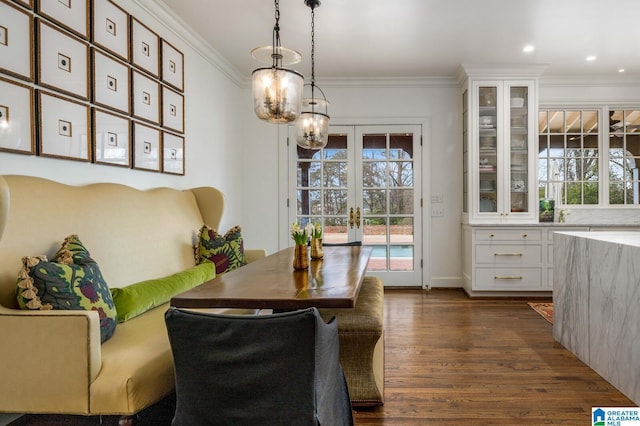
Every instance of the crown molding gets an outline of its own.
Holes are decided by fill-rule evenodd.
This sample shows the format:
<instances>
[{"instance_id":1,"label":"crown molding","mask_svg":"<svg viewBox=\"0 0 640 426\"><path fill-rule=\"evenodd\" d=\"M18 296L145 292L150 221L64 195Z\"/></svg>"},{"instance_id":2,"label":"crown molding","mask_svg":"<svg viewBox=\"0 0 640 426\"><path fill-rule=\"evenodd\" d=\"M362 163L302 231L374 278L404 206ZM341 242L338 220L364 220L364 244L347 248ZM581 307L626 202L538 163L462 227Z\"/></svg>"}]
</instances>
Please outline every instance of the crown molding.
<instances>
[{"instance_id":1,"label":"crown molding","mask_svg":"<svg viewBox=\"0 0 640 426\"><path fill-rule=\"evenodd\" d=\"M554 75L550 76L542 76L539 80L540 85L546 87L628 87L632 86L636 88L640 83L640 75L610 76L597 76L575 75L561 75L563 76Z\"/></svg>"},{"instance_id":2,"label":"crown molding","mask_svg":"<svg viewBox=\"0 0 640 426\"><path fill-rule=\"evenodd\" d=\"M490 63L488 64L461 64L456 73L456 79L459 84L462 83L467 76L472 76L475 78L487 78L504 79L506 75L510 78L539 78L545 71L550 64L524 64L502 63Z\"/></svg>"},{"instance_id":3,"label":"crown molding","mask_svg":"<svg viewBox=\"0 0 640 426\"><path fill-rule=\"evenodd\" d=\"M457 86L455 77L451 76L439 76L435 77L365 77L343 78L324 78L319 80L318 85L325 87L332 87L339 88L343 87L356 88L416 88L420 87L425 88L456 88Z\"/></svg>"},{"instance_id":4,"label":"crown molding","mask_svg":"<svg viewBox=\"0 0 640 426\"><path fill-rule=\"evenodd\" d=\"M212 65L218 69L234 83L238 86L244 86L249 79L243 77L241 72L229 62L215 49L199 35L185 22L163 3L155 0L133 0L134 3L161 23L167 29L174 34Z\"/></svg>"}]
</instances>

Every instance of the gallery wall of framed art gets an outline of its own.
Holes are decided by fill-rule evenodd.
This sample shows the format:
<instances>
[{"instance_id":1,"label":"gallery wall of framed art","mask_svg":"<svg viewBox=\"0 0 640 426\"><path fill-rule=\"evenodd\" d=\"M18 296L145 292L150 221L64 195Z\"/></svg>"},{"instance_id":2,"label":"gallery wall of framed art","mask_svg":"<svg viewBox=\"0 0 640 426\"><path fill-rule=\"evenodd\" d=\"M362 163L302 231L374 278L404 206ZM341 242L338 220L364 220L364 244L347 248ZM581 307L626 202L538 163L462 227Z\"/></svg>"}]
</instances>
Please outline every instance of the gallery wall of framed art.
<instances>
[{"instance_id":1,"label":"gallery wall of framed art","mask_svg":"<svg viewBox=\"0 0 640 426\"><path fill-rule=\"evenodd\" d=\"M0 151L54 158L185 176L185 130L184 55L168 40L162 38L141 20L110 0L0 0Z\"/></svg>"}]
</instances>

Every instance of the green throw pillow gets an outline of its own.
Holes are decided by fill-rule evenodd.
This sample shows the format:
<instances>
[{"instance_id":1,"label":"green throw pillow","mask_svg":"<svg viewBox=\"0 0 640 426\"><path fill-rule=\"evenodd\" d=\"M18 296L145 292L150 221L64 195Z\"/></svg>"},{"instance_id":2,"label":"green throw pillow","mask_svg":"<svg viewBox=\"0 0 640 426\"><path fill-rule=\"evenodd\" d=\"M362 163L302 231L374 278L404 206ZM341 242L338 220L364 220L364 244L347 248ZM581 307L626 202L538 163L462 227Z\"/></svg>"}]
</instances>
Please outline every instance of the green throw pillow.
<instances>
[{"instance_id":1,"label":"green throw pillow","mask_svg":"<svg viewBox=\"0 0 640 426\"><path fill-rule=\"evenodd\" d=\"M83 245L76 234L66 238L52 261L48 261L46 256L22 257L23 267L20 271L18 277L16 296L21 309L42 310L93 310L98 312L100 320L101 343L107 340L114 334L117 322L117 315L114 303L107 285L96 262L90 257L90 253Z\"/></svg>"},{"instance_id":2,"label":"green throw pillow","mask_svg":"<svg viewBox=\"0 0 640 426\"><path fill-rule=\"evenodd\" d=\"M215 276L215 265L210 262L206 262L191 268L163 278L149 280L130 285L122 288L113 288L111 291L118 315L119 322L123 322L135 317L151 309L167 302L174 296L214 278Z\"/></svg>"},{"instance_id":3,"label":"green throw pillow","mask_svg":"<svg viewBox=\"0 0 640 426\"><path fill-rule=\"evenodd\" d=\"M221 274L247 264L246 258L244 253L243 240L240 226L236 226L232 228L223 236L209 226L205 225L200 229L197 237L198 242L195 248L196 263L202 263L205 259L214 263L216 267L216 274Z\"/></svg>"}]
</instances>

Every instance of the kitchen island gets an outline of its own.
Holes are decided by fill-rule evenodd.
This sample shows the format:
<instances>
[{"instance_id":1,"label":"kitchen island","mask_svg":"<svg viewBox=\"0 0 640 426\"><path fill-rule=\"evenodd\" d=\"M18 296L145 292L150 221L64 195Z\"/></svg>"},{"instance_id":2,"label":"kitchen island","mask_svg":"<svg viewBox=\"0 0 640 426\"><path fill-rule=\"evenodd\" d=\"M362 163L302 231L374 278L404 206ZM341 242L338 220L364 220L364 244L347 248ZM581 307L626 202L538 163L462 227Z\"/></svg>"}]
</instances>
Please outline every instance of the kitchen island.
<instances>
[{"instance_id":1,"label":"kitchen island","mask_svg":"<svg viewBox=\"0 0 640 426\"><path fill-rule=\"evenodd\" d=\"M554 255L553 272L554 338L637 404L640 404L640 232L556 232L553 237Z\"/></svg>"}]
</instances>

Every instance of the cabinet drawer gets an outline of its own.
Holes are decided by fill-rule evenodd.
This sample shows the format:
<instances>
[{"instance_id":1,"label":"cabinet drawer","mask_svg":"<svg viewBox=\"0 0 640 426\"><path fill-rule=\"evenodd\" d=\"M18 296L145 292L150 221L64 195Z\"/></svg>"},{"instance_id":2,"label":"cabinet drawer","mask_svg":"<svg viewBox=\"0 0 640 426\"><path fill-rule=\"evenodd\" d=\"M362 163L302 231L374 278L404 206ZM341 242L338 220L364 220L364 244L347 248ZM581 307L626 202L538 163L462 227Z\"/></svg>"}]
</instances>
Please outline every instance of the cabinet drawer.
<instances>
[{"instance_id":1,"label":"cabinet drawer","mask_svg":"<svg viewBox=\"0 0 640 426\"><path fill-rule=\"evenodd\" d=\"M475 236L477 241L515 241L519 242L530 241L541 241L542 237L542 231L539 229L528 229L524 228L518 229L475 229Z\"/></svg>"},{"instance_id":2,"label":"cabinet drawer","mask_svg":"<svg viewBox=\"0 0 640 426\"><path fill-rule=\"evenodd\" d=\"M542 268L509 268L505 267L493 268L489 268L477 267L475 271L473 290L511 290L515 291L526 290L542 290Z\"/></svg>"},{"instance_id":3,"label":"cabinet drawer","mask_svg":"<svg viewBox=\"0 0 640 426\"><path fill-rule=\"evenodd\" d=\"M490 245L484 244L477 244L475 247L475 263L503 265L538 266L542 261L542 244L522 245L500 245L494 244Z\"/></svg>"}]
</instances>

